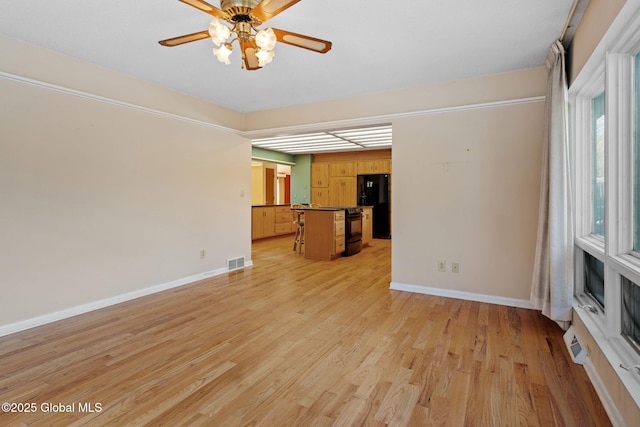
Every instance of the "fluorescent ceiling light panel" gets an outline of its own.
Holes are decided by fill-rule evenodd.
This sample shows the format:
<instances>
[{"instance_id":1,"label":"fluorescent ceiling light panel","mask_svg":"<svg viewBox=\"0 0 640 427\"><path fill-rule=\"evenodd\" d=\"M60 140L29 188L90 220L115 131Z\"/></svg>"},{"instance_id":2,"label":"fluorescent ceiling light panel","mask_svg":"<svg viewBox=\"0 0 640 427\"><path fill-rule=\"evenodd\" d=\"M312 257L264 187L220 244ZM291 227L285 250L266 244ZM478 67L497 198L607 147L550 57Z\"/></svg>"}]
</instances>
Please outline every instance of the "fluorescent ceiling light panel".
<instances>
[{"instance_id":1,"label":"fluorescent ceiling light panel","mask_svg":"<svg viewBox=\"0 0 640 427\"><path fill-rule=\"evenodd\" d=\"M283 135L252 139L252 146L292 154L311 153L349 150L353 151L372 148L392 147L392 125L379 125L360 128L353 128L301 134Z\"/></svg>"}]
</instances>

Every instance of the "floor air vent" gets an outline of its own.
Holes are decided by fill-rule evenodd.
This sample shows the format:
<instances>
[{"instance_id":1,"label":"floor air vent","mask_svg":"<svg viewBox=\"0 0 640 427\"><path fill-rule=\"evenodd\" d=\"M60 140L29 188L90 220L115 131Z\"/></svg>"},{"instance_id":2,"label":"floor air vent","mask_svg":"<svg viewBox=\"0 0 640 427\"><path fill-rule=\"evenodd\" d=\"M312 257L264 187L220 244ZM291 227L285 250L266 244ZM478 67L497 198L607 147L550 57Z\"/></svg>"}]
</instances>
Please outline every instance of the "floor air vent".
<instances>
[{"instance_id":1,"label":"floor air vent","mask_svg":"<svg viewBox=\"0 0 640 427\"><path fill-rule=\"evenodd\" d=\"M233 259L228 259L227 262L227 266L228 270L235 270L239 269L244 268L245 262L245 261L244 257L241 257Z\"/></svg>"}]
</instances>

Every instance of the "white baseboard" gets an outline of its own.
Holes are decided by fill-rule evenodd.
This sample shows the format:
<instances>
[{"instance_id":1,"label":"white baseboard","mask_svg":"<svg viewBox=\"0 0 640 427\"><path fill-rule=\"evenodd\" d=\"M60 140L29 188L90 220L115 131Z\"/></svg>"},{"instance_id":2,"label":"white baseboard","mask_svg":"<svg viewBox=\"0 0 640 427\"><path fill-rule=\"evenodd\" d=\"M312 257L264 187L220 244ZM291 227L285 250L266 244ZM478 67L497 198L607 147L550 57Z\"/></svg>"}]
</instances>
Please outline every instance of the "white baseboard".
<instances>
[{"instance_id":1,"label":"white baseboard","mask_svg":"<svg viewBox=\"0 0 640 427\"><path fill-rule=\"evenodd\" d=\"M533 307L529 301L483 294L479 294L467 292L445 289L393 282L391 282L390 289L395 290L422 294L446 297L502 305L522 308L533 309Z\"/></svg>"},{"instance_id":2,"label":"white baseboard","mask_svg":"<svg viewBox=\"0 0 640 427\"><path fill-rule=\"evenodd\" d=\"M230 271L226 268L220 268L168 282L108 298L40 316L10 324L0 326L0 337L67 318L103 308L138 298L196 282L208 278L223 274ZM245 268L253 265L252 261L245 262Z\"/></svg>"}]
</instances>

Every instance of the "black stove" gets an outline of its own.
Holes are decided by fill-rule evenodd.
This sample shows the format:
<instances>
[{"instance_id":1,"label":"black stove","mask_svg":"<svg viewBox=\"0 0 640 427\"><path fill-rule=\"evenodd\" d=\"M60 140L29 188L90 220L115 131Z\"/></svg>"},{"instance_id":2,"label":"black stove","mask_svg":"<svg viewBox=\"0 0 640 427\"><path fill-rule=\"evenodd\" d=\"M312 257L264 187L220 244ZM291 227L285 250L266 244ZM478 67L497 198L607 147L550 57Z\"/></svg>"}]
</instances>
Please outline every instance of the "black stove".
<instances>
[{"instance_id":1,"label":"black stove","mask_svg":"<svg viewBox=\"0 0 640 427\"><path fill-rule=\"evenodd\" d=\"M343 253L344 256L349 256L360 252L362 244L362 208L358 207L346 207L345 210L345 250Z\"/></svg>"}]
</instances>

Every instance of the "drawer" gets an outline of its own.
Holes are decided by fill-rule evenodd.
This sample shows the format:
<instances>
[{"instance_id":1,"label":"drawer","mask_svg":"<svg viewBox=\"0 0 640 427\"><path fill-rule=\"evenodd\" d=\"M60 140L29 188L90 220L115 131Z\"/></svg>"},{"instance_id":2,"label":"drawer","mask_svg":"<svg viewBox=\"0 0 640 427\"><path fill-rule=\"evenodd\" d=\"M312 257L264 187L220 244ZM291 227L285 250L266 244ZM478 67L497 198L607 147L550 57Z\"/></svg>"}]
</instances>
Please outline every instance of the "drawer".
<instances>
[{"instance_id":1,"label":"drawer","mask_svg":"<svg viewBox=\"0 0 640 427\"><path fill-rule=\"evenodd\" d=\"M335 241L335 253L339 253L344 252L345 248L345 239L343 238L338 239L338 237Z\"/></svg>"},{"instance_id":2,"label":"drawer","mask_svg":"<svg viewBox=\"0 0 640 427\"><path fill-rule=\"evenodd\" d=\"M334 229L335 227L335 236L344 236L345 232L345 224L344 220L342 221L336 221L335 224Z\"/></svg>"},{"instance_id":3,"label":"drawer","mask_svg":"<svg viewBox=\"0 0 640 427\"><path fill-rule=\"evenodd\" d=\"M291 213L291 208L288 206L276 206L275 209L276 215L284 213L290 215Z\"/></svg>"},{"instance_id":4,"label":"drawer","mask_svg":"<svg viewBox=\"0 0 640 427\"><path fill-rule=\"evenodd\" d=\"M275 222L278 223L286 223L293 222L291 212L287 212L289 211L283 213L279 212L276 209Z\"/></svg>"},{"instance_id":5,"label":"drawer","mask_svg":"<svg viewBox=\"0 0 640 427\"><path fill-rule=\"evenodd\" d=\"M345 212L343 211L339 211L334 213L334 220L337 221L344 221L345 217Z\"/></svg>"},{"instance_id":6,"label":"drawer","mask_svg":"<svg viewBox=\"0 0 640 427\"><path fill-rule=\"evenodd\" d=\"M275 230L276 234L282 234L291 233L291 225L288 223L279 223L275 224Z\"/></svg>"}]
</instances>

